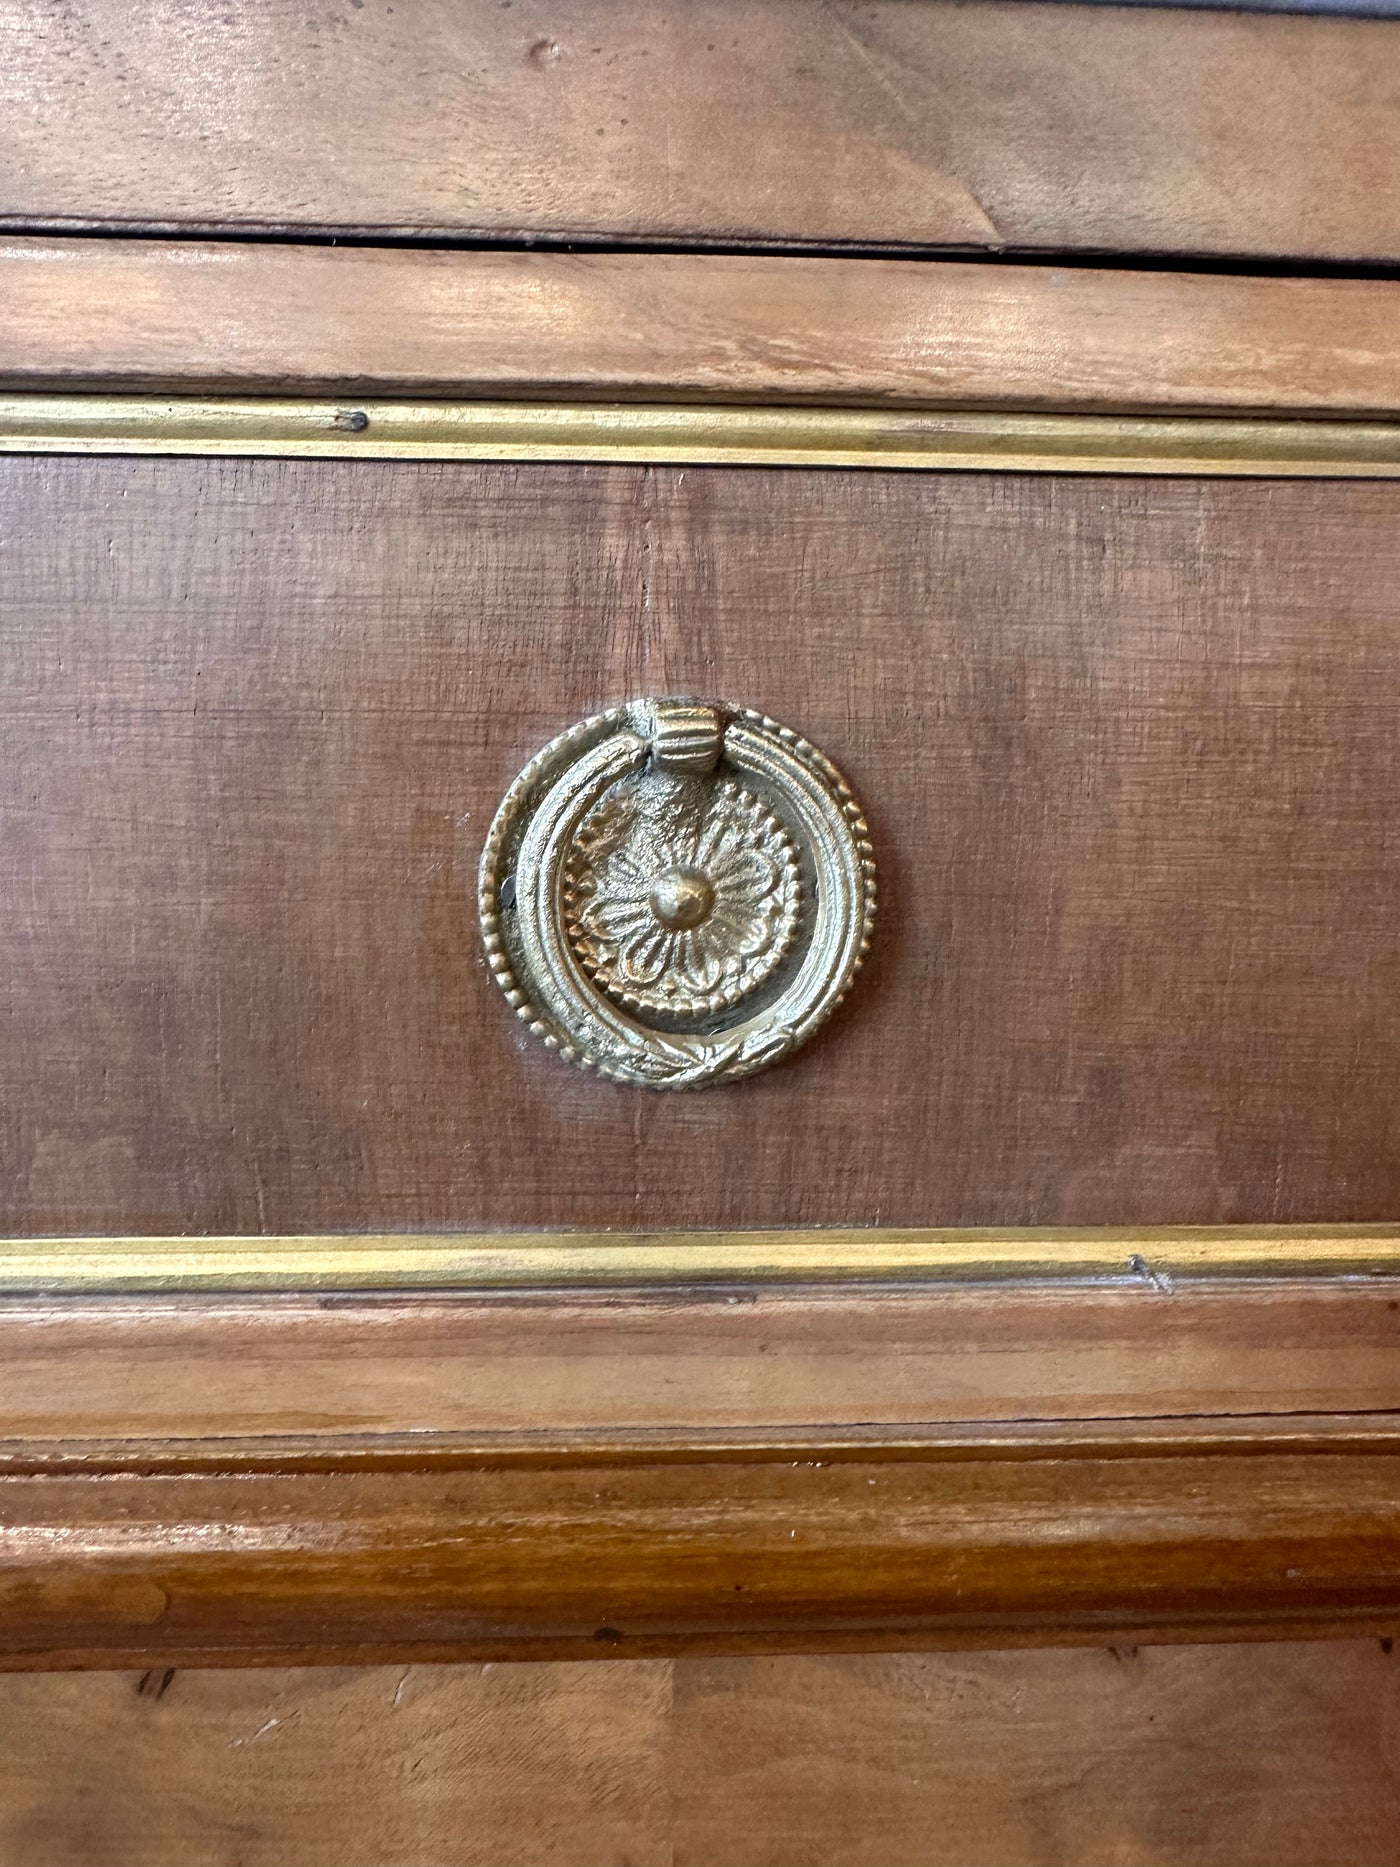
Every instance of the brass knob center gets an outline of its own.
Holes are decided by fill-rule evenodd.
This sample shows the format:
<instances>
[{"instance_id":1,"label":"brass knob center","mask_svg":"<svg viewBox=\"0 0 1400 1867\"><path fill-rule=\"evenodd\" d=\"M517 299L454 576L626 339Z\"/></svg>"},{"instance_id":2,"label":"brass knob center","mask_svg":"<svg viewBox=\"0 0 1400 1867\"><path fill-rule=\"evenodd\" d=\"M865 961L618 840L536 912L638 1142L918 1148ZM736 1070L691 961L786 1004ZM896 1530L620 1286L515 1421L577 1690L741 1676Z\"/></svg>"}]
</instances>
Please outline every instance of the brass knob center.
<instances>
[{"instance_id":1,"label":"brass knob center","mask_svg":"<svg viewBox=\"0 0 1400 1867\"><path fill-rule=\"evenodd\" d=\"M677 932L697 927L708 918L714 906L714 889L707 876L696 868L674 867L659 876L650 890L647 903L657 922L668 931Z\"/></svg>"}]
</instances>

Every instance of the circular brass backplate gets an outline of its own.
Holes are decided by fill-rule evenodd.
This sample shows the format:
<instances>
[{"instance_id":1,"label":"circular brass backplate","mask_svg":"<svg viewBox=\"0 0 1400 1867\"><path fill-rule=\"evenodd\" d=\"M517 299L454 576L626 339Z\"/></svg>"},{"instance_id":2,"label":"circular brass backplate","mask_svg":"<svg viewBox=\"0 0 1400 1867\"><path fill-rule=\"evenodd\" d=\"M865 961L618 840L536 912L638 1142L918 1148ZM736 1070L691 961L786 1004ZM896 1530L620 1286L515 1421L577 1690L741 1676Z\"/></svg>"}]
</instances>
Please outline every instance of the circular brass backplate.
<instances>
[{"instance_id":1,"label":"circular brass backplate","mask_svg":"<svg viewBox=\"0 0 1400 1867\"><path fill-rule=\"evenodd\" d=\"M799 735L752 711L680 699L645 699L588 718L553 740L520 773L496 813L483 853L480 874L480 923L491 968L519 1018L565 1059L625 1083L686 1090L752 1073L781 1059L806 1040L844 997L869 943L875 893L873 853L862 813L837 769Z\"/></svg>"}]
</instances>

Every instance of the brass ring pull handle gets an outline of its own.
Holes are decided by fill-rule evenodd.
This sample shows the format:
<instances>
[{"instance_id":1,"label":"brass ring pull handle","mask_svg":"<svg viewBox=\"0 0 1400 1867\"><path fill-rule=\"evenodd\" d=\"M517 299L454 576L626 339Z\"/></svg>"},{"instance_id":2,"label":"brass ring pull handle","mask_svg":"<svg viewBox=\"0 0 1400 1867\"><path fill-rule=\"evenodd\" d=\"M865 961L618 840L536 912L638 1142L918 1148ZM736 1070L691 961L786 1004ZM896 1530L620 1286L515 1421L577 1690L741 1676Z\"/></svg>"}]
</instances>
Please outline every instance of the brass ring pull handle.
<instances>
[{"instance_id":1,"label":"brass ring pull handle","mask_svg":"<svg viewBox=\"0 0 1400 1867\"><path fill-rule=\"evenodd\" d=\"M480 874L480 923L492 971L518 1016L564 1058L621 1082L687 1090L752 1073L781 1059L806 1040L844 997L868 947L875 894L873 857L863 816L839 772L797 734L754 712L679 699L633 701L587 719L553 740L520 773L496 813L483 853Z\"/></svg>"}]
</instances>

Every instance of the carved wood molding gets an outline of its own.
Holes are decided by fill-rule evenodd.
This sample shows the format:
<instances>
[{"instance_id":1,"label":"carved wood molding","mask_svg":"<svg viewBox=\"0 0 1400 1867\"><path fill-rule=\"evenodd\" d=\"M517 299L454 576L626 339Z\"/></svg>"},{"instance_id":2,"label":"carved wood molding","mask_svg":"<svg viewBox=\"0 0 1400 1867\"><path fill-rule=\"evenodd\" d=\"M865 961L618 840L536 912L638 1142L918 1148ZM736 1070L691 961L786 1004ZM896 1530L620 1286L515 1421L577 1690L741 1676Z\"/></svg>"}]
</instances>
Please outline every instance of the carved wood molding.
<instances>
[{"instance_id":1,"label":"carved wood molding","mask_svg":"<svg viewBox=\"0 0 1400 1867\"><path fill-rule=\"evenodd\" d=\"M0 1302L0 1666L25 1668L524 1658L1380 1635L1400 1630L1400 1301L1390 1276L715 1286L412 1293L85 1295Z\"/></svg>"},{"instance_id":2,"label":"carved wood molding","mask_svg":"<svg viewBox=\"0 0 1400 1867\"><path fill-rule=\"evenodd\" d=\"M752 1435L710 1440L646 1434L510 1442L443 1437L135 1445L10 1446L0 1456L0 1665L10 1668L609 1657L698 1652L764 1652L1374 1634L1400 1630L1400 1415L1380 1418L1147 1422Z\"/></svg>"}]
</instances>

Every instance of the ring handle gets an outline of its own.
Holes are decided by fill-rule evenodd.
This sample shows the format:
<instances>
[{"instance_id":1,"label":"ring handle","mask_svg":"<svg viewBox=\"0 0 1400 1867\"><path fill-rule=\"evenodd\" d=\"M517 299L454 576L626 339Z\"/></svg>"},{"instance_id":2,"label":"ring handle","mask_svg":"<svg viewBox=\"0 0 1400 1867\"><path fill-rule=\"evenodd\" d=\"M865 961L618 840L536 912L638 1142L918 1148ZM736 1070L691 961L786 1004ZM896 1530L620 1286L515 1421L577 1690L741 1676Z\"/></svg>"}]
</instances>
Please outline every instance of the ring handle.
<instances>
[{"instance_id":1,"label":"ring handle","mask_svg":"<svg viewBox=\"0 0 1400 1867\"><path fill-rule=\"evenodd\" d=\"M753 1073L774 1063L804 1042L845 996L869 943L875 896L874 858L863 814L837 769L799 735L756 712L686 699L645 699L627 703L583 721L549 743L519 774L495 815L480 864L480 919L488 960L517 1017L567 1060L616 1080L655 1088L691 1089Z\"/></svg>"}]
</instances>

